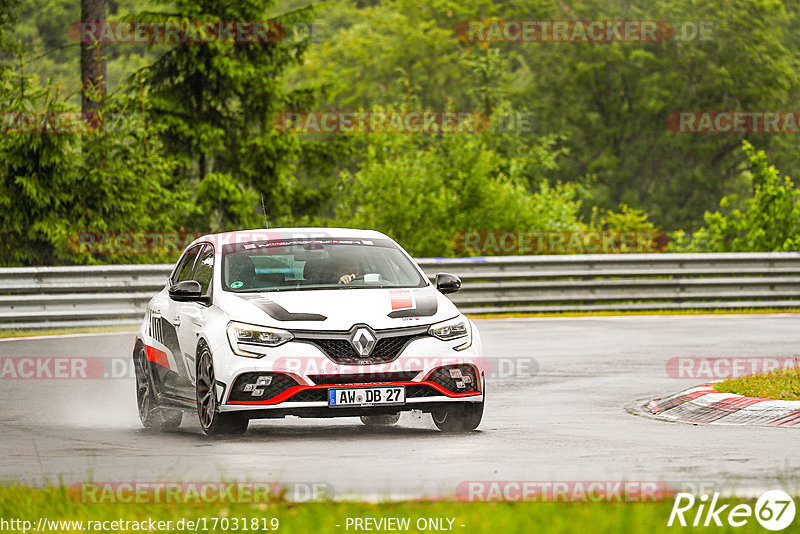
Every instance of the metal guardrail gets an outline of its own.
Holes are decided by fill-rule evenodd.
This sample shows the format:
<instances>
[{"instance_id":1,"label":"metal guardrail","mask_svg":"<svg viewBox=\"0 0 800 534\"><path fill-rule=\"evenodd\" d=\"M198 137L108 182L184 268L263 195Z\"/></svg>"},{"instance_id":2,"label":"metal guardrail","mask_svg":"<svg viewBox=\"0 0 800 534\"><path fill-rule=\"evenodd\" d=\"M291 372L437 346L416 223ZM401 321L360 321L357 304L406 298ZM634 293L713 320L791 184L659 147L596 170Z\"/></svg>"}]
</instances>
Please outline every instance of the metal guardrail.
<instances>
[{"instance_id":1,"label":"metal guardrail","mask_svg":"<svg viewBox=\"0 0 800 534\"><path fill-rule=\"evenodd\" d=\"M519 256L417 260L431 278L438 272L450 272L462 277L463 290L450 296L463 312L476 315L507 312L634 311L683 309L800 308L800 253L728 253L724 254L654 254ZM0 268L0 329L135 324L142 320L146 304L164 286L172 265L116 265L112 266L22 268Z\"/></svg>"}]
</instances>

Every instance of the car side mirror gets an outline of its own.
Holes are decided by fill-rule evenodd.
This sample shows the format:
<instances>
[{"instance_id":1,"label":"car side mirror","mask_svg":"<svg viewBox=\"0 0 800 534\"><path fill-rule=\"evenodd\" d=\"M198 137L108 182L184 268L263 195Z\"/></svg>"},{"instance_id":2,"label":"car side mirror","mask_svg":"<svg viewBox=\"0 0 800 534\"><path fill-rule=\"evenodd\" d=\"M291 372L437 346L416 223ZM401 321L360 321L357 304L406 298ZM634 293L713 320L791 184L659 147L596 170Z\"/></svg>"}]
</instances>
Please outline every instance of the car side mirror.
<instances>
[{"instance_id":1,"label":"car side mirror","mask_svg":"<svg viewBox=\"0 0 800 534\"><path fill-rule=\"evenodd\" d=\"M168 291L170 298L175 301L180 302L204 301L205 299L202 295L201 291L202 291L200 284L194 280L184 280L186 281L181 281L171 286Z\"/></svg>"},{"instance_id":2,"label":"car side mirror","mask_svg":"<svg viewBox=\"0 0 800 534\"><path fill-rule=\"evenodd\" d=\"M453 293L459 291L461 288L462 283L459 277L448 273L438 273L435 277L436 287L441 293L446 294Z\"/></svg>"}]
</instances>

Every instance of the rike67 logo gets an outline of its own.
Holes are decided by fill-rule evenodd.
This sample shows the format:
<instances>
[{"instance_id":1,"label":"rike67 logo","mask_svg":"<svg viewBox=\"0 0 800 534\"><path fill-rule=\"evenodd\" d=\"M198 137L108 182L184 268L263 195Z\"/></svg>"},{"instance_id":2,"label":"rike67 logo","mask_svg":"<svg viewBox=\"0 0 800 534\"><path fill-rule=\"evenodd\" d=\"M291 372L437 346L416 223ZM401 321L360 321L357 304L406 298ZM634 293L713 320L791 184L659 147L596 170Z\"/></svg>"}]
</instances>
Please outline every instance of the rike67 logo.
<instances>
[{"instance_id":1,"label":"rike67 logo","mask_svg":"<svg viewBox=\"0 0 800 534\"><path fill-rule=\"evenodd\" d=\"M793 523L796 511L794 501L786 492L779 490L771 490L760 496L754 507L749 504L719 504L719 493L714 493L709 503L709 496L705 494L697 498L689 493L677 493L667 526L672 526L677 523L682 526L721 526L725 523L734 527L740 527L746 524L754 517L761 526L771 531L781 531Z\"/></svg>"}]
</instances>

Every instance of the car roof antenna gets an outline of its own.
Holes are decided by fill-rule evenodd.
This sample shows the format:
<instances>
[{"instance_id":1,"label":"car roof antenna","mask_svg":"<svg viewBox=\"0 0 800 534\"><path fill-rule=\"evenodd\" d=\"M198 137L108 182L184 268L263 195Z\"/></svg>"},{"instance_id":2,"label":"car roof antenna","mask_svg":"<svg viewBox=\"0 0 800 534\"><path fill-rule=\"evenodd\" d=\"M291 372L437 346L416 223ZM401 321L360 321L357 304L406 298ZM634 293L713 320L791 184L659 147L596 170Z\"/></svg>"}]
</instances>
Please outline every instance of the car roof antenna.
<instances>
[{"instance_id":1,"label":"car roof antenna","mask_svg":"<svg viewBox=\"0 0 800 534\"><path fill-rule=\"evenodd\" d=\"M264 193L260 193L262 209L264 215L265 227L267 229L269 229L269 225L267 220L267 216L264 203L263 194Z\"/></svg>"}]
</instances>

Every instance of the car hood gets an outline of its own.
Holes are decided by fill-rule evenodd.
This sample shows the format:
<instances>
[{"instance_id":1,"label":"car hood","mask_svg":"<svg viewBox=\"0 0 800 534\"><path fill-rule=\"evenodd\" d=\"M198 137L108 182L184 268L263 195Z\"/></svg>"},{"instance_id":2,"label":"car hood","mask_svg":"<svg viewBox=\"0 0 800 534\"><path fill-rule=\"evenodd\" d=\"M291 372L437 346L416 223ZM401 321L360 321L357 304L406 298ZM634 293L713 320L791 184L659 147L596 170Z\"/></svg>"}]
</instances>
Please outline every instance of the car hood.
<instances>
[{"instance_id":1,"label":"car hood","mask_svg":"<svg viewBox=\"0 0 800 534\"><path fill-rule=\"evenodd\" d=\"M433 287L429 286L424 288L400 289L369 288L287 291L252 293L240 293L224 292L215 299L220 307L234 320L254 324L290 329L335 330L349 330L354 324L366 324L375 329L382 329L431 324L454 317L459 313L455 305Z\"/></svg>"}]
</instances>

